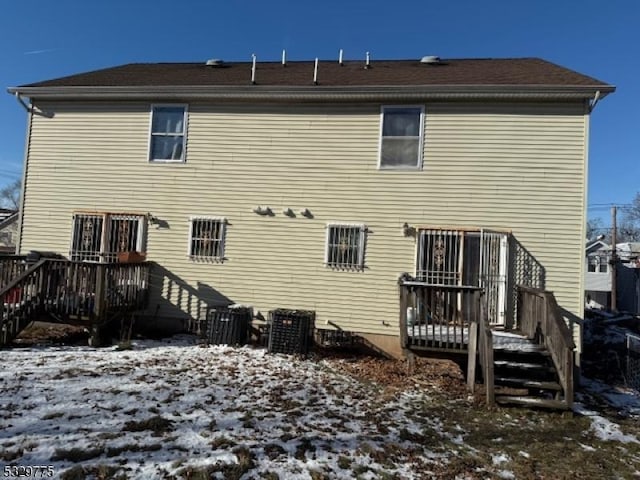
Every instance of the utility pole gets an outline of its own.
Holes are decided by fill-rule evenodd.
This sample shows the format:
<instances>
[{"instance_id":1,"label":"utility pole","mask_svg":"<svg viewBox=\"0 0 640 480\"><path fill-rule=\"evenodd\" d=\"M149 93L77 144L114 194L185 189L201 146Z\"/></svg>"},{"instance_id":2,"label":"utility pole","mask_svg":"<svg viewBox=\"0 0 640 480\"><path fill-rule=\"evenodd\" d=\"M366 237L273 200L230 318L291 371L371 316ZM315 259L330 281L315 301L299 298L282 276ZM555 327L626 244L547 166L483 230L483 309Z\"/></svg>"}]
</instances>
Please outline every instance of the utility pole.
<instances>
[{"instance_id":1,"label":"utility pole","mask_svg":"<svg viewBox=\"0 0 640 480\"><path fill-rule=\"evenodd\" d=\"M612 241L610 267L611 265L611 309L613 312L617 312L617 223L616 219L617 215L617 207L613 206L611 210L612 220L612 233L611 237Z\"/></svg>"}]
</instances>

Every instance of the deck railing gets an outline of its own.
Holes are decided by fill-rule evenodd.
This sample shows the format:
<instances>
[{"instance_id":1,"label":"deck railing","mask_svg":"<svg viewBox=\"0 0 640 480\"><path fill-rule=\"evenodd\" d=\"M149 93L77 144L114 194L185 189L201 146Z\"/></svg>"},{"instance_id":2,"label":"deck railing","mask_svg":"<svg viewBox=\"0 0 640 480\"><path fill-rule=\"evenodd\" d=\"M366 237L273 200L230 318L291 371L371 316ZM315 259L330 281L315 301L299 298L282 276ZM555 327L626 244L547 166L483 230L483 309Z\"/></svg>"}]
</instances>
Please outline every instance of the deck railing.
<instances>
[{"instance_id":1,"label":"deck railing","mask_svg":"<svg viewBox=\"0 0 640 480\"><path fill-rule=\"evenodd\" d=\"M26 256L10 255L0 255L0 291L10 282L27 270Z\"/></svg>"},{"instance_id":2,"label":"deck railing","mask_svg":"<svg viewBox=\"0 0 640 480\"><path fill-rule=\"evenodd\" d=\"M550 354L558 373L559 380L564 392L564 399L570 409L572 405L574 390L574 356L575 344L573 340L572 333L562 315L552 292L523 286L517 286L518 298L517 328L531 339L545 346Z\"/></svg>"},{"instance_id":3,"label":"deck railing","mask_svg":"<svg viewBox=\"0 0 640 480\"><path fill-rule=\"evenodd\" d=\"M399 283L400 293L400 331L403 348L462 352L468 350L470 326L471 322L478 319L481 289L476 287L453 285L434 285L423 282L401 279Z\"/></svg>"},{"instance_id":4,"label":"deck railing","mask_svg":"<svg viewBox=\"0 0 640 480\"><path fill-rule=\"evenodd\" d=\"M118 315L145 308L147 299L149 268L149 263L87 263L45 258L30 266L21 274L0 288L0 305L2 309L0 345L8 343L31 321L44 314L48 314L63 322L85 324L94 326L106 323Z\"/></svg>"}]
</instances>

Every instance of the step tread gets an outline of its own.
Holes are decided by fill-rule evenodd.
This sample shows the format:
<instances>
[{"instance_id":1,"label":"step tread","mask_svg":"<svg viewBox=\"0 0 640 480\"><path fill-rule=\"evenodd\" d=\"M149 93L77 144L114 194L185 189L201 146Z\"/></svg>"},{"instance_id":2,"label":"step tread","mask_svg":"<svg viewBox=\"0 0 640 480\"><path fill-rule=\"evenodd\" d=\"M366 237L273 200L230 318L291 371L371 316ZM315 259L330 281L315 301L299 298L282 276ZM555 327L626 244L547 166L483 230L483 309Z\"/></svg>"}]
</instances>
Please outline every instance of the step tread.
<instances>
[{"instance_id":1,"label":"step tread","mask_svg":"<svg viewBox=\"0 0 640 480\"><path fill-rule=\"evenodd\" d=\"M502 360L496 359L494 362L495 367L502 367L515 368L525 370L536 370L551 371L555 371L555 368L551 366L545 364L532 362L519 361L507 360Z\"/></svg>"},{"instance_id":2,"label":"step tread","mask_svg":"<svg viewBox=\"0 0 640 480\"><path fill-rule=\"evenodd\" d=\"M536 388L546 390L552 390L561 391L562 389L561 385L557 382L549 381L543 381L519 378L515 377L495 377L494 380L496 384L505 384L508 386L516 386L526 388Z\"/></svg>"},{"instance_id":3,"label":"step tread","mask_svg":"<svg viewBox=\"0 0 640 480\"><path fill-rule=\"evenodd\" d=\"M495 397L495 402L502 404L511 404L534 407L548 408L553 409L566 410L569 408L566 402L562 400L557 400L520 396L500 395Z\"/></svg>"},{"instance_id":4,"label":"step tread","mask_svg":"<svg viewBox=\"0 0 640 480\"><path fill-rule=\"evenodd\" d=\"M524 348L520 348L500 347L501 346L494 347L494 352L501 353L517 355L529 355L536 354L544 356L549 356L550 352L544 346L535 344L534 345L528 346Z\"/></svg>"}]
</instances>

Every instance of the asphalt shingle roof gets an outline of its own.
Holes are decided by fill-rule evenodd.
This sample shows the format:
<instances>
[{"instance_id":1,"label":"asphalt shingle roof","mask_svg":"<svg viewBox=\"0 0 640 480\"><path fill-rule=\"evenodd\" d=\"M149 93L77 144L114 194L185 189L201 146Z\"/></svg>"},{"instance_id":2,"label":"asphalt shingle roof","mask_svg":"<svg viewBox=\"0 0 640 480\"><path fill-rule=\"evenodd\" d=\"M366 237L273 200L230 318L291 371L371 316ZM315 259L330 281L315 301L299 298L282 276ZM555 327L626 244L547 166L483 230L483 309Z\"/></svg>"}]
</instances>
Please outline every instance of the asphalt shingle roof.
<instances>
[{"instance_id":1,"label":"asphalt shingle roof","mask_svg":"<svg viewBox=\"0 0 640 480\"><path fill-rule=\"evenodd\" d=\"M347 61L342 66L336 61L320 61L318 69L318 85L323 86L347 87L368 86L555 86L611 87L603 82L550 62L536 58L500 59L451 59L435 65L423 64L416 60L380 60L371 62L371 68L365 69L363 61ZM22 87L41 87L104 86L108 87L179 86L245 86L251 83L251 62L230 62L218 67L209 66L203 63L135 63L29 84ZM314 61L309 61L287 62L286 68L279 62L257 62L256 73L256 84L267 86L308 86L313 84Z\"/></svg>"}]
</instances>

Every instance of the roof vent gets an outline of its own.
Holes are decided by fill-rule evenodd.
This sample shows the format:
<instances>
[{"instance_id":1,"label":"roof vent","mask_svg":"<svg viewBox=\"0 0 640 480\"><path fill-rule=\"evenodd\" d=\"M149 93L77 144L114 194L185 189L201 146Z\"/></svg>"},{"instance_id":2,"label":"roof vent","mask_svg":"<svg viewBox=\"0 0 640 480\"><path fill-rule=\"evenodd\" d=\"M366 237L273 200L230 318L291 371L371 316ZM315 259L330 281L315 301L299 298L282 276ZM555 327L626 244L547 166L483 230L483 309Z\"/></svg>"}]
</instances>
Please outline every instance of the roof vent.
<instances>
[{"instance_id":1,"label":"roof vent","mask_svg":"<svg viewBox=\"0 0 640 480\"><path fill-rule=\"evenodd\" d=\"M427 64L437 64L441 63L440 57L431 55L432 56L424 56L420 59L420 63Z\"/></svg>"},{"instance_id":2,"label":"roof vent","mask_svg":"<svg viewBox=\"0 0 640 480\"><path fill-rule=\"evenodd\" d=\"M215 67L223 66L224 65L224 61L222 59L218 59L214 58L215 59L209 59L206 61L206 65L208 66Z\"/></svg>"}]
</instances>

